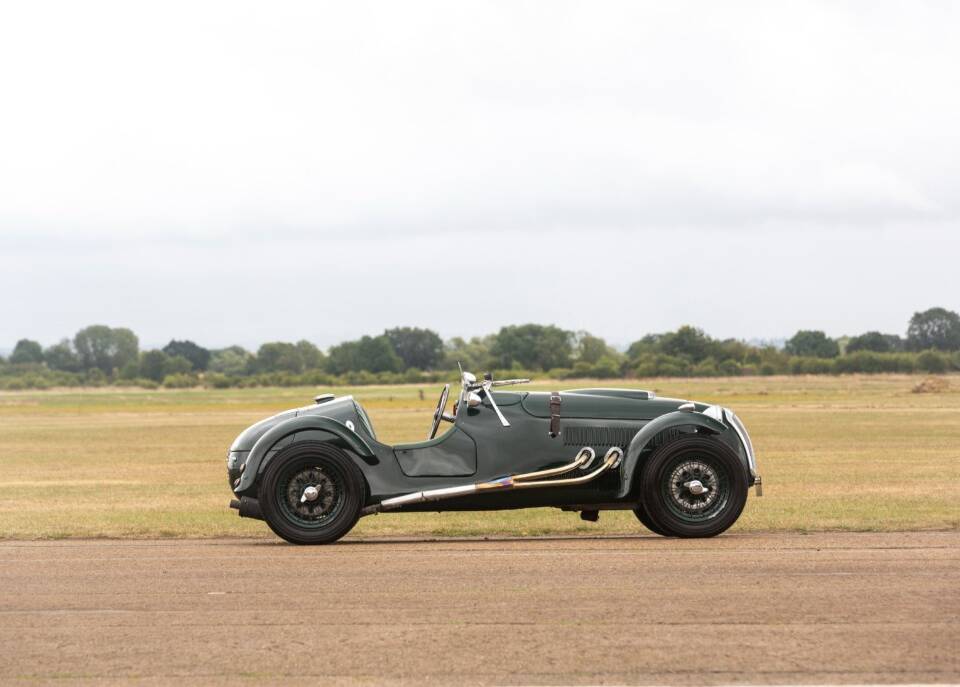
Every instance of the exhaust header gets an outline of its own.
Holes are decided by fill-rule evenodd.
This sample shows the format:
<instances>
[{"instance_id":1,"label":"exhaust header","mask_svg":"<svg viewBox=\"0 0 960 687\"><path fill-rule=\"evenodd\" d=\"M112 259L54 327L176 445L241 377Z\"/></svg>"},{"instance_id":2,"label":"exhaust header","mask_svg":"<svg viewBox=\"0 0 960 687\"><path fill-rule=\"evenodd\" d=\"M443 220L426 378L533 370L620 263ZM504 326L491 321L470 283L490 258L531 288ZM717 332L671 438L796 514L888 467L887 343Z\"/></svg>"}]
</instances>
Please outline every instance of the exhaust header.
<instances>
[{"instance_id":1,"label":"exhaust header","mask_svg":"<svg viewBox=\"0 0 960 687\"><path fill-rule=\"evenodd\" d=\"M597 456L591 447L583 447L571 463L554 468L504 477L492 480L465 485L421 491L386 499L380 503L363 509L363 514L370 514L399 508L406 505L447 499L482 492L505 491L516 489L547 488L577 485L587 483L595 479L605 472L618 466L623 457L623 449L614 446L608 450L601 464L591 472L578 476L552 480L546 478L562 475L577 469L588 469Z\"/></svg>"}]
</instances>

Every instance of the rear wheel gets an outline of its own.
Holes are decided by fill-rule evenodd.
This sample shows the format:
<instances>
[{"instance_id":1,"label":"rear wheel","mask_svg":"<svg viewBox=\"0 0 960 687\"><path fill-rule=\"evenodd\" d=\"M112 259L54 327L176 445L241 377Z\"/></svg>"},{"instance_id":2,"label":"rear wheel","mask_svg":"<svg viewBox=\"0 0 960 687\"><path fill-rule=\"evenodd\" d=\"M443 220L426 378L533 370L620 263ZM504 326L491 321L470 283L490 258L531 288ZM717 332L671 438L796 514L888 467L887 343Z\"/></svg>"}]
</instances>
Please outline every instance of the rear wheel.
<instances>
[{"instance_id":1,"label":"rear wheel","mask_svg":"<svg viewBox=\"0 0 960 687\"><path fill-rule=\"evenodd\" d=\"M644 466L641 475L642 506L653 523L669 536L686 537L710 537L718 535L733 525L741 513L746 501L748 486L745 471L737 454L725 444L717 440L699 436L679 439L665 445L653 453Z\"/></svg>"},{"instance_id":2,"label":"rear wheel","mask_svg":"<svg viewBox=\"0 0 960 687\"><path fill-rule=\"evenodd\" d=\"M282 450L271 460L264 473L259 490L259 500L264 518L272 530L286 541L297 544L329 544L343 537L357 522L363 504L365 489L363 477L358 468L342 450L325 442L298 442Z\"/></svg>"}]
</instances>

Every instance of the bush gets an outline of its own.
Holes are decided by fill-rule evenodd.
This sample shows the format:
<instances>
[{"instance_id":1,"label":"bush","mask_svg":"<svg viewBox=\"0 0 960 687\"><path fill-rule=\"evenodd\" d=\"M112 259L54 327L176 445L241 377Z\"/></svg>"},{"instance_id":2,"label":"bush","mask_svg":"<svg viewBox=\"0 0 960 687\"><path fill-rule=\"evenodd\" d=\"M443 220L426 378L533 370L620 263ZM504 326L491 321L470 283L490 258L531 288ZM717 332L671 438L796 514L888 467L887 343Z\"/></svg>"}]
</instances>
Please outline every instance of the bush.
<instances>
[{"instance_id":1,"label":"bush","mask_svg":"<svg viewBox=\"0 0 960 687\"><path fill-rule=\"evenodd\" d=\"M721 362L717 368L720 374L724 376L738 376L743 374L744 368L736 361L732 359L726 359Z\"/></svg>"},{"instance_id":2,"label":"bush","mask_svg":"<svg viewBox=\"0 0 960 687\"><path fill-rule=\"evenodd\" d=\"M616 378L621 376L621 366L620 361L610 356L603 356L591 367L591 376L601 379L609 379Z\"/></svg>"},{"instance_id":3,"label":"bush","mask_svg":"<svg viewBox=\"0 0 960 687\"><path fill-rule=\"evenodd\" d=\"M706 377L716 376L718 371L715 359L712 357L707 357L700 362L692 369L693 376Z\"/></svg>"},{"instance_id":4,"label":"bush","mask_svg":"<svg viewBox=\"0 0 960 687\"><path fill-rule=\"evenodd\" d=\"M917 355L916 364L918 370L929 373L944 373L951 367L951 360L949 354L939 352L932 350L928 350Z\"/></svg>"},{"instance_id":5,"label":"bush","mask_svg":"<svg viewBox=\"0 0 960 687\"><path fill-rule=\"evenodd\" d=\"M88 370L86 374L85 383L87 386L100 387L107 385L110 381L106 374L100 368L93 368Z\"/></svg>"},{"instance_id":6,"label":"bush","mask_svg":"<svg viewBox=\"0 0 960 687\"><path fill-rule=\"evenodd\" d=\"M915 357L909 354L887 353L881 353L866 350L862 350L839 358L834 361L834 370L838 373L878 373L913 372L915 365Z\"/></svg>"},{"instance_id":7,"label":"bush","mask_svg":"<svg viewBox=\"0 0 960 687\"><path fill-rule=\"evenodd\" d=\"M137 378L130 381L130 384L137 387L145 389L153 390L159 388L159 383L153 379L143 378Z\"/></svg>"},{"instance_id":8,"label":"bush","mask_svg":"<svg viewBox=\"0 0 960 687\"><path fill-rule=\"evenodd\" d=\"M219 389L228 388L234 385L234 380L224 374L216 372L207 372L203 378L203 385L207 388L214 388Z\"/></svg>"},{"instance_id":9,"label":"bush","mask_svg":"<svg viewBox=\"0 0 960 687\"><path fill-rule=\"evenodd\" d=\"M791 359L789 364L790 374L831 374L834 370L833 360L828 358L799 356Z\"/></svg>"},{"instance_id":10,"label":"bush","mask_svg":"<svg viewBox=\"0 0 960 687\"><path fill-rule=\"evenodd\" d=\"M662 354L643 354L633 368L635 374L639 377L655 377L659 376L674 377L681 377L690 376L690 363L685 359Z\"/></svg>"},{"instance_id":11,"label":"bush","mask_svg":"<svg viewBox=\"0 0 960 687\"><path fill-rule=\"evenodd\" d=\"M163 380L163 386L166 388L177 389L194 387L198 385L198 379L194 375L182 373L174 373L176 374L167 375Z\"/></svg>"}]
</instances>

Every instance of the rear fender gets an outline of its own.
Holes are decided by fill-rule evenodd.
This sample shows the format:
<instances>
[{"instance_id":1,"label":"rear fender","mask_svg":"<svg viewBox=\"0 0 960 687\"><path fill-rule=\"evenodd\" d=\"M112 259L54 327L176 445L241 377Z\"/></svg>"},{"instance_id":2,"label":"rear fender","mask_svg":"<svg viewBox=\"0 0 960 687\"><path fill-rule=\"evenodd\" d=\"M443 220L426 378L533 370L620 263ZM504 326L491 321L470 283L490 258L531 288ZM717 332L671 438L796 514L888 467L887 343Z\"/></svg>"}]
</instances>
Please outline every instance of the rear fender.
<instances>
[{"instance_id":1,"label":"rear fender","mask_svg":"<svg viewBox=\"0 0 960 687\"><path fill-rule=\"evenodd\" d=\"M636 476L642 466L641 461L641 456L651 441L659 434L665 430L682 427L695 427L698 431L709 434L720 434L728 430L725 425L712 418L698 412L674 411L660 416L648 423L635 435L627 449L624 461L623 476L618 496L625 499L633 489Z\"/></svg>"},{"instance_id":2,"label":"rear fender","mask_svg":"<svg viewBox=\"0 0 960 687\"><path fill-rule=\"evenodd\" d=\"M240 484L233 490L238 493L245 491L251 487L268 461L267 457L272 447L297 432L313 431L322 432L320 436L329 435L329 441L349 449L354 453L364 458L370 458L374 456L373 450L363 438L340 422L325 416L305 415L292 418L276 425L262 435L256 442L250 452L240 479Z\"/></svg>"}]
</instances>

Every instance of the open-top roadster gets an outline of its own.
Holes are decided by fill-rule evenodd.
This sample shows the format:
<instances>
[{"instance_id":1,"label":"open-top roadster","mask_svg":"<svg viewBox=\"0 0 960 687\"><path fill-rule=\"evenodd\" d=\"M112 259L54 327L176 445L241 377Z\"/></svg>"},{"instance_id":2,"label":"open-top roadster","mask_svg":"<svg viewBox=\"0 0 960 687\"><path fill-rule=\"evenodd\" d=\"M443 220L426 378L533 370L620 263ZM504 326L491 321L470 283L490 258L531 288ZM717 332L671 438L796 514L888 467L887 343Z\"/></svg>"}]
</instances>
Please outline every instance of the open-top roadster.
<instances>
[{"instance_id":1,"label":"open-top roadster","mask_svg":"<svg viewBox=\"0 0 960 687\"><path fill-rule=\"evenodd\" d=\"M661 536L710 537L729 529L742 512L750 486L762 487L749 434L735 413L724 407L655 396L651 391L597 388L555 392L494 391L498 387L530 381L478 379L470 373L461 371L460 393L449 414L447 408L450 384L444 386L426 441L392 446L379 442L365 410L350 396L319 395L313 405L283 412L251 426L237 437L227 455L228 478L236 498L230 502L242 517L262 518L278 536L297 544L328 544L344 536L363 515L394 511L485 510L551 506L578 512L585 520L596 520L600 510L631 509L645 526ZM445 433L436 436L443 421L452 425Z\"/></svg>"}]
</instances>

